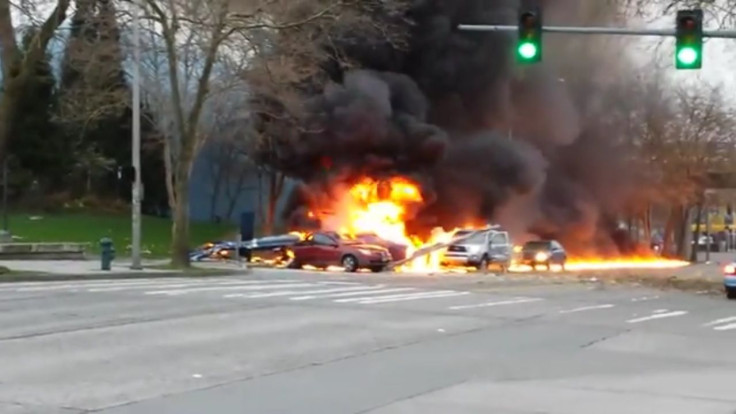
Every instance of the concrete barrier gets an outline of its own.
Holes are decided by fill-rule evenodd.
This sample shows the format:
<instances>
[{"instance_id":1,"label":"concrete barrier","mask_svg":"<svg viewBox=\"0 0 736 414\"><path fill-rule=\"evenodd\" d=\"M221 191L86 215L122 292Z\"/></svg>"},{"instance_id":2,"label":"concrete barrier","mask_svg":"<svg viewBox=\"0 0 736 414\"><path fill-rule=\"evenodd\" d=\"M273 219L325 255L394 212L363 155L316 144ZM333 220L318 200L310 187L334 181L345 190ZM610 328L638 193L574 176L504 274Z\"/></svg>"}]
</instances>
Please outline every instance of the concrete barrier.
<instances>
[{"instance_id":1,"label":"concrete barrier","mask_svg":"<svg viewBox=\"0 0 736 414\"><path fill-rule=\"evenodd\" d=\"M65 242L61 243L4 243L0 244L0 260L84 260L90 245L89 243L76 243Z\"/></svg>"}]
</instances>

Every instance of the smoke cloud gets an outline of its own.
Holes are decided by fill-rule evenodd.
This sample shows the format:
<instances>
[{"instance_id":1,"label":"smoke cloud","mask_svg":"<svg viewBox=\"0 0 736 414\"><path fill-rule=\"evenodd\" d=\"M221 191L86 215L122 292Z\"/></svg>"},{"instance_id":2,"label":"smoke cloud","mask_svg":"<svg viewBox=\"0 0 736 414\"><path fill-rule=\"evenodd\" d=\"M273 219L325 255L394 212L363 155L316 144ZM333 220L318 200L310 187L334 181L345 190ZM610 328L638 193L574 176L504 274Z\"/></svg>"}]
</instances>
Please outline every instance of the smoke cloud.
<instances>
[{"instance_id":1,"label":"smoke cloud","mask_svg":"<svg viewBox=\"0 0 736 414\"><path fill-rule=\"evenodd\" d=\"M623 156L607 139L605 132L587 129L568 94L564 81L542 66L515 73L511 51L511 36L498 33L468 33L455 30L457 23L513 23L518 5L516 1L490 0L416 1L409 13L414 25L408 50L398 52L390 46L352 40L342 48L343 53L360 62L364 69L344 72L333 67L333 81L308 103L311 117L295 147L281 149L283 172L304 182L296 189L285 212L290 220L305 217L305 205L319 203L318 198L330 198L337 185L366 176L378 178L400 174L420 182L426 202L409 223L411 231L422 234L438 224L449 228L471 220L495 221L509 228L516 237L554 237L575 248L594 245L610 248L610 219L622 206L629 183ZM546 8L555 8L555 0L543 2Z\"/></svg>"}]
</instances>

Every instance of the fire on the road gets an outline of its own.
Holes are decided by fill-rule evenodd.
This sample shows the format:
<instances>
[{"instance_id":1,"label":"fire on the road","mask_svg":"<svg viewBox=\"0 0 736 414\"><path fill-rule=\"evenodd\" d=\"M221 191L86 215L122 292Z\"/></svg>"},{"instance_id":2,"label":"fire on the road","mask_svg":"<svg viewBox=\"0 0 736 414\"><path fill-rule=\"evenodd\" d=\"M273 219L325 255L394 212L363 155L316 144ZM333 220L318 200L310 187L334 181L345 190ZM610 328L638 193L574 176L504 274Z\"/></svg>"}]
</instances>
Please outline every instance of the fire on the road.
<instances>
[{"instance_id":1,"label":"fire on the road","mask_svg":"<svg viewBox=\"0 0 736 414\"><path fill-rule=\"evenodd\" d=\"M366 178L349 188L344 199L340 200L338 208L334 209L341 212L329 219L333 227L343 234L350 235L365 233L372 233L385 240L407 246L407 258L419 249L436 244L449 242L458 228L451 229L435 228L429 237L424 239L407 233L406 220L412 209L420 207L424 201L419 186L407 178L395 177L390 179L381 181ZM612 259L590 258L569 258L564 270L573 271L619 269L662 269L686 266L689 262L665 259L653 255L649 257L620 257ZM427 272L440 270L441 249L418 258L395 269L396 271ZM514 265L509 270L513 272L522 272L534 270L530 266ZM466 272L465 268L449 269L458 272ZM469 225L463 228L482 228L477 225Z\"/></svg>"}]
</instances>

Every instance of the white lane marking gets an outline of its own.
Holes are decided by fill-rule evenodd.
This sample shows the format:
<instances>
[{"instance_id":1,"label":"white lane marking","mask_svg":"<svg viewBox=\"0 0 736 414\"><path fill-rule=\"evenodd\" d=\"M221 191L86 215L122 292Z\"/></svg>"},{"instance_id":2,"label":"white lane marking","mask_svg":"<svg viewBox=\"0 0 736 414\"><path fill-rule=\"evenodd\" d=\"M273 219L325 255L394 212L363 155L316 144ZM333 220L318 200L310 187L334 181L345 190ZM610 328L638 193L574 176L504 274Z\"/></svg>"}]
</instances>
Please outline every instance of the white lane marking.
<instances>
[{"instance_id":1,"label":"white lane marking","mask_svg":"<svg viewBox=\"0 0 736 414\"><path fill-rule=\"evenodd\" d=\"M271 292L267 293L247 294L240 294L241 297L248 298L264 298L271 297L288 296L306 294L334 293L341 292L350 292L360 290L364 290L368 287L363 286L357 287L353 286L351 287L342 287L327 289L323 289L307 291L301 290L292 290ZM225 295L225 297L230 297L234 295Z\"/></svg>"},{"instance_id":2,"label":"white lane marking","mask_svg":"<svg viewBox=\"0 0 736 414\"><path fill-rule=\"evenodd\" d=\"M736 316L731 316L733 317L729 317L723 318L709 322L705 324L703 324L704 327L708 327L718 325L725 323L736 321Z\"/></svg>"},{"instance_id":3,"label":"white lane marking","mask_svg":"<svg viewBox=\"0 0 736 414\"><path fill-rule=\"evenodd\" d=\"M205 285L206 286L224 286L241 285L252 284L248 282L240 282L231 281L227 282L204 283L200 282L187 283L171 284L149 285L120 286L114 287L104 287L87 289L87 292L110 292L140 289L149 289L153 287L160 289L180 288Z\"/></svg>"},{"instance_id":4,"label":"white lane marking","mask_svg":"<svg viewBox=\"0 0 736 414\"><path fill-rule=\"evenodd\" d=\"M605 309L609 309L615 307L615 305L611 304L606 304L602 305L588 306L564 310L562 310L558 313L563 314L565 314L581 312L591 310Z\"/></svg>"},{"instance_id":5,"label":"white lane marking","mask_svg":"<svg viewBox=\"0 0 736 414\"><path fill-rule=\"evenodd\" d=\"M471 305L453 306L447 309L454 310L458 310L480 308L509 305L541 301L544 299L538 298L528 298L521 297L508 300L482 303L478 304Z\"/></svg>"},{"instance_id":6,"label":"white lane marking","mask_svg":"<svg viewBox=\"0 0 736 414\"><path fill-rule=\"evenodd\" d=\"M77 289L83 289L96 287L115 286L151 286L162 282L160 281L141 281L121 283L114 281L110 281L106 282L82 283L65 283L59 284L58 282L54 284L46 284L39 286L34 286L15 288L16 291L21 292L43 291L48 290Z\"/></svg>"},{"instance_id":7,"label":"white lane marking","mask_svg":"<svg viewBox=\"0 0 736 414\"><path fill-rule=\"evenodd\" d=\"M372 296L368 298L362 297L357 298L339 299L332 301L338 303L344 303L359 302L370 299L371 300L379 300L400 298L420 294L427 294L442 293L455 292L450 290L443 290L441 291L426 291L414 293L409 293L389 295L377 296Z\"/></svg>"},{"instance_id":8,"label":"white lane marking","mask_svg":"<svg viewBox=\"0 0 736 414\"><path fill-rule=\"evenodd\" d=\"M358 304L366 304L366 305L387 303L394 302L412 301L417 300L432 299L453 297L462 296L470 294L470 292L461 292L453 291L455 292L435 293L437 292L427 293L418 293L413 295L400 298L384 299L371 299L369 298L362 301L358 302Z\"/></svg>"},{"instance_id":9,"label":"white lane marking","mask_svg":"<svg viewBox=\"0 0 736 414\"><path fill-rule=\"evenodd\" d=\"M717 326L713 328L714 330L721 331L727 330L736 329L736 323L732 323L734 324L729 324L725 325Z\"/></svg>"},{"instance_id":10,"label":"white lane marking","mask_svg":"<svg viewBox=\"0 0 736 414\"><path fill-rule=\"evenodd\" d=\"M659 319L674 317L680 316L684 315L688 313L687 311L674 311L667 313L661 313L648 316L639 318L631 319L626 322L631 323L637 323L649 321Z\"/></svg>"},{"instance_id":11,"label":"white lane marking","mask_svg":"<svg viewBox=\"0 0 736 414\"><path fill-rule=\"evenodd\" d=\"M169 296L180 295L195 292L221 291L238 290L259 290L276 289L291 288L312 287L316 287L317 285L310 283L300 283L296 284L278 284L230 286L216 287L209 286L198 288L190 288L165 290L150 291L143 293L147 295L171 295Z\"/></svg>"},{"instance_id":12,"label":"white lane marking","mask_svg":"<svg viewBox=\"0 0 736 414\"><path fill-rule=\"evenodd\" d=\"M152 279L148 278L136 278L134 279L95 279L77 280L55 281L16 282L0 283L0 289L14 289L30 287L34 287L70 285L92 285L115 284L129 284L150 283L154 283L162 279L156 278ZM167 277L166 280L179 282L182 281L193 280L190 278L183 278Z\"/></svg>"},{"instance_id":13,"label":"white lane marking","mask_svg":"<svg viewBox=\"0 0 736 414\"><path fill-rule=\"evenodd\" d=\"M332 281L320 281L319 284L332 285L361 285L361 283L356 282L352 282Z\"/></svg>"},{"instance_id":14,"label":"white lane marking","mask_svg":"<svg viewBox=\"0 0 736 414\"><path fill-rule=\"evenodd\" d=\"M293 297L289 300L299 301L317 299L335 298L342 297L359 296L379 294L412 291L417 290L414 288L397 288L385 289L371 290L366 288L364 290L356 292L340 293L321 295L312 295Z\"/></svg>"},{"instance_id":15,"label":"white lane marking","mask_svg":"<svg viewBox=\"0 0 736 414\"><path fill-rule=\"evenodd\" d=\"M636 302L647 301L652 300L659 299L659 296L654 296L648 297L650 296L644 296L646 297L633 298L632 297L631 302Z\"/></svg>"}]
</instances>

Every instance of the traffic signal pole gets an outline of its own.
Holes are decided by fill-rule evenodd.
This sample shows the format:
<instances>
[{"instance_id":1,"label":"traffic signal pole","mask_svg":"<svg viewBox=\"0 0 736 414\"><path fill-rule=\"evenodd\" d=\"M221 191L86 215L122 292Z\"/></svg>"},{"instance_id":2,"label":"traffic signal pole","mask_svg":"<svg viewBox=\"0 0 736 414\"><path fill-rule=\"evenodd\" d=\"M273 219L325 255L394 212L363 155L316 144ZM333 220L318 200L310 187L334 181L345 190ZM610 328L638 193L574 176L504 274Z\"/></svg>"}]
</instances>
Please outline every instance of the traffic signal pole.
<instances>
[{"instance_id":1,"label":"traffic signal pole","mask_svg":"<svg viewBox=\"0 0 736 414\"><path fill-rule=\"evenodd\" d=\"M541 31L549 33L584 34L639 36L666 37L671 37L676 35L676 30L672 29L650 29L644 28L640 29L628 28L604 27L586 27L564 26L543 26ZM518 32L518 26L514 25L475 25L459 24L458 29L464 31L503 32ZM704 30L702 36L710 38L719 38L736 39L736 30Z\"/></svg>"}]
</instances>

